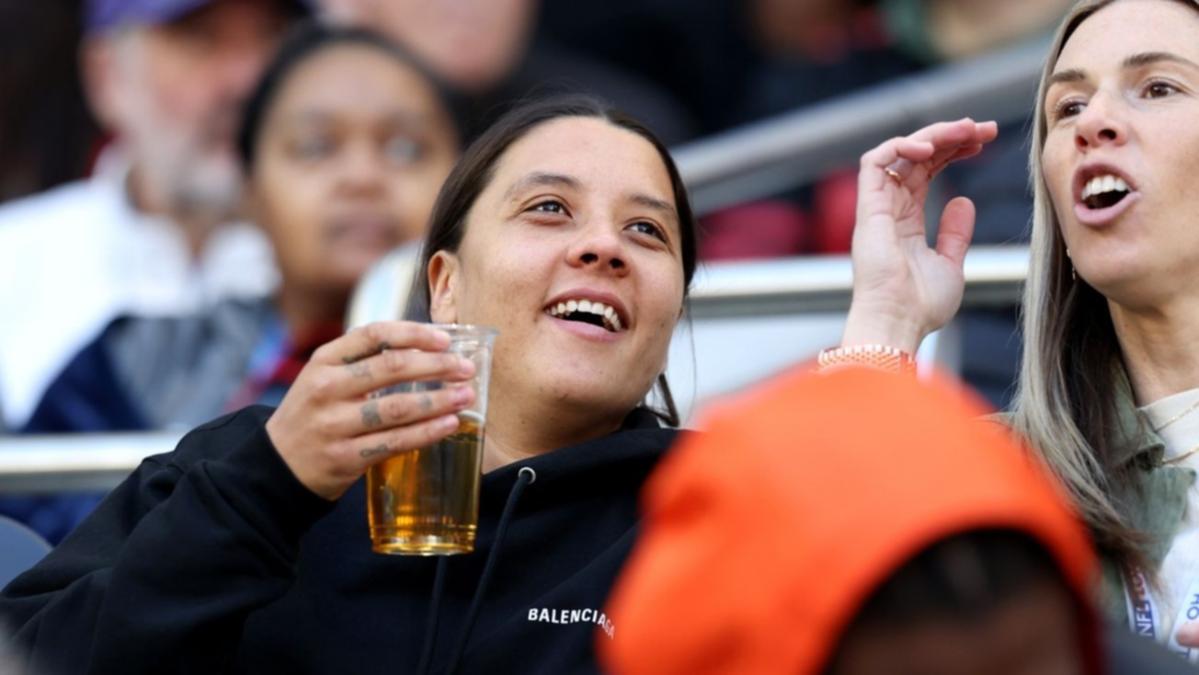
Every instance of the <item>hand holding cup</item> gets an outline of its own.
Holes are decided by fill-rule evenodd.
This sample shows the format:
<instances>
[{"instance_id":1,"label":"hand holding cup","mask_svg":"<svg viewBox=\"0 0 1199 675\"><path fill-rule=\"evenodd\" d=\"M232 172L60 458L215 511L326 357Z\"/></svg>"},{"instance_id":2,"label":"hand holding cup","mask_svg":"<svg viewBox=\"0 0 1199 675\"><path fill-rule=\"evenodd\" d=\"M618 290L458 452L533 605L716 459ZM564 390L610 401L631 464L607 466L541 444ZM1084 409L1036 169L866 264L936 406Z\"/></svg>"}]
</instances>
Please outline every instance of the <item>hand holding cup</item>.
<instances>
[{"instance_id":1,"label":"hand holding cup","mask_svg":"<svg viewBox=\"0 0 1199 675\"><path fill-rule=\"evenodd\" d=\"M457 431L460 412L474 402L474 391L466 384L476 372L471 360L446 351L451 341L446 333L428 325L411 322L393 321L370 324L354 330L316 350L265 427L277 451L300 482L320 497L337 500L370 466L398 453L434 443ZM370 399L371 392L405 382L436 380L451 384L435 391L394 392Z\"/></svg>"}]
</instances>

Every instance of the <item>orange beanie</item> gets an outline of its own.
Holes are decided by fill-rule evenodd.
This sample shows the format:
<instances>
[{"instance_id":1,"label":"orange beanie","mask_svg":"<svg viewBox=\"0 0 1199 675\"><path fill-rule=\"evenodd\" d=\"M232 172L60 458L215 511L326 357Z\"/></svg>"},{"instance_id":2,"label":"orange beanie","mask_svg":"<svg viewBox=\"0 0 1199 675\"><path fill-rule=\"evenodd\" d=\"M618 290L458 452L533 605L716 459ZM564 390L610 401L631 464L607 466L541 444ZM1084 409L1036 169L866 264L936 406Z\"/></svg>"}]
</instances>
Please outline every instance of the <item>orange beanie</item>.
<instances>
[{"instance_id":1,"label":"orange beanie","mask_svg":"<svg viewBox=\"0 0 1199 675\"><path fill-rule=\"evenodd\" d=\"M646 515L642 537L615 589L608 612L618 630L613 640L599 639L601 659L610 672L620 675L795 674L820 672L855 613L872 591L915 554L941 539L979 528L1007 528L1027 533L1044 545L1079 598L1088 598L1096 564L1085 533L1054 482L1002 426L979 419L988 410L971 394L951 382L917 383L914 379L863 369L847 369L824 375L796 371L716 409L702 426L710 430L685 437L650 480L642 499Z\"/></svg>"}]
</instances>

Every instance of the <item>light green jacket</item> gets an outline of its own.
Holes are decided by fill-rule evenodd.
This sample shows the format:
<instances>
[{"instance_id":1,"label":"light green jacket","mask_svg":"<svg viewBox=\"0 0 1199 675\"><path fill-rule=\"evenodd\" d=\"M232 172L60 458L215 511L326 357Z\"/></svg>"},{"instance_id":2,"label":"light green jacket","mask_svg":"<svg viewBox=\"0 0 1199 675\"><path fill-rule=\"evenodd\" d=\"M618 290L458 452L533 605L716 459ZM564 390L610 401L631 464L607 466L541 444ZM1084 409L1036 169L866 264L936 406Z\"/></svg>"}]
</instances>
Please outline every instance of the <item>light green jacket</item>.
<instances>
[{"instance_id":1,"label":"light green jacket","mask_svg":"<svg viewBox=\"0 0 1199 675\"><path fill-rule=\"evenodd\" d=\"M1195 484L1196 472L1190 468L1162 464L1165 448L1164 442L1137 409L1127 380L1121 376L1117 397L1118 416L1116 433L1121 441L1116 447L1127 448L1125 456L1117 458L1117 465L1127 467L1132 478L1124 488L1116 491L1115 500L1130 525L1148 537L1144 551L1152 568L1150 577L1158 572L1171 543L1183 522L1187 503L1187 493ZM1126 626L1129 624L1124 575L1109 561L1102 561L1101 605L1107 617Z\"/></svg>"},{"instance_id":2,"label":"light green jacket","mask_svg":"<svg viewBox=\"0 0 1199 675\"><path fill-rule=\"evenodd\" d=\"M1117 380L1116 406L1118 412L1114 434L1121 441L1114 447L1125 448L1124 456L1116 458L1116 465L1126 467L1131 478L1114 496L1115 502L1130 526L1147 537L1144 553L1152 569L1146 571L1151 578L1158 572L1171 543L1183 522L1188 492L1196 482L1196 472L1188 468L1161 464L1165 449L1164 442L1138 410L1126 377L1121 373ZM1126 627L1130 625L1124 574L1112 560L1101 560L1101 581L1098 598L1100 609L1108 620ZM1011 414L1003 413L992 417L994 421L1011 425Z\"/></svg>"}]
</instances>

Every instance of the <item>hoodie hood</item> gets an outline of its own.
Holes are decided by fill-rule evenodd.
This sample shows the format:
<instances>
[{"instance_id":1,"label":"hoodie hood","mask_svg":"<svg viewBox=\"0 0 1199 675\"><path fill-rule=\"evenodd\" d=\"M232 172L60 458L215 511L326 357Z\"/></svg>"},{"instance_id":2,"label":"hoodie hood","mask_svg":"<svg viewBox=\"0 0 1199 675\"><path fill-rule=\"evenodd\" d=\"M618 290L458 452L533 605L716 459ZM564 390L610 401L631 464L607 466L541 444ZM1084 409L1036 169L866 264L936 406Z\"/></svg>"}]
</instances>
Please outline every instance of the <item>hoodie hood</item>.
<instances>
[{"instance_id":1,"label":"hoodie hood","mask_svg":"<svg viewBox=\"0 0 1199 675\"><path fill-rule=\"evenodd\" d=\"M935 542L970 530L1000 528L1025 533L1046 548L1084 611L1084 627L1095 628L1088 597L1096 566L1085 532L1047 472L1001 425L978 419L988 411L973 395L946 381L923 385L912 379L864 369L847 369L830 374L792 373L714 411L702 425L708 432L687 437L651 478L643 498L646 527L610 602L609 613L623 629L616 639L600 644L607 668L621 675L747 673L758 675L816 673L826 666L847 626L872 592L909 559ZM1082 645L1094 665L1097 644Z\"/></svg>"}]
</instances>

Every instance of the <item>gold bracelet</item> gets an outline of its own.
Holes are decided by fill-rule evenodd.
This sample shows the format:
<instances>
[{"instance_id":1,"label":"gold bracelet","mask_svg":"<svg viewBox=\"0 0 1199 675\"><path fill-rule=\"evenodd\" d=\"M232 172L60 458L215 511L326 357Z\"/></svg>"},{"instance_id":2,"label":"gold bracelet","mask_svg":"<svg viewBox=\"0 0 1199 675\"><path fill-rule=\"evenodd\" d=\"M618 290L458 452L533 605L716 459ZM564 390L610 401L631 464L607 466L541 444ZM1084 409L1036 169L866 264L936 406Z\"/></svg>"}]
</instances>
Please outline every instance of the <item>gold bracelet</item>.
<instances>
[{"instance_id":1,"label":"gold bracelet","mask_svg":"<svg viewBox=\"0 0 1199 675\"><path fill-rule=\"evenodd\" d=\"M916 363L911 355L897 348L878 344L867 344L821 350L816 361L822 371L845 366L862 366L897 373L916 374Z\"/></svg>"}]
</instances>

